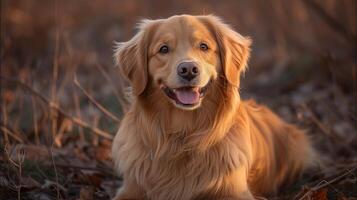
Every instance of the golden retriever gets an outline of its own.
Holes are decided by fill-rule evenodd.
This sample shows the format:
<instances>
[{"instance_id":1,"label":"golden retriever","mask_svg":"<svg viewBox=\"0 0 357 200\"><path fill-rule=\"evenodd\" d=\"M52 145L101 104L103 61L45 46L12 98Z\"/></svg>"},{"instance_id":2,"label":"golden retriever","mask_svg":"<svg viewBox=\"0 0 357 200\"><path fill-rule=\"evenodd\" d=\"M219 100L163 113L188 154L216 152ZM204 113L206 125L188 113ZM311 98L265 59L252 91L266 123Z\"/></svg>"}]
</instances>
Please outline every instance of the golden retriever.
<instances>
[{"instance_id":1,"label":"golden retriever","mask_svg":"<svg viewBox=\"0 0 357 200\"><path fill-rule=\"evenodd\" d=\"M131 82L133 99L129 111L125 114L113 143L112 156L115 166L115 170L123 176L123 184L114 199L119 200L183 200L254 199L255 196L273 194L284 184L292 182L310 162L313 150L305 133L294 126L285 122L266 107L251 101L242 101L239 94L240 75L246 69L250 51L251 40L239 34L217 17L211 15L201 16L179 15L167 19L145 20L140 23L139 31L130 41L119 43L115 53L115 59L122 73Z\"/></svg>"}]
</instances>

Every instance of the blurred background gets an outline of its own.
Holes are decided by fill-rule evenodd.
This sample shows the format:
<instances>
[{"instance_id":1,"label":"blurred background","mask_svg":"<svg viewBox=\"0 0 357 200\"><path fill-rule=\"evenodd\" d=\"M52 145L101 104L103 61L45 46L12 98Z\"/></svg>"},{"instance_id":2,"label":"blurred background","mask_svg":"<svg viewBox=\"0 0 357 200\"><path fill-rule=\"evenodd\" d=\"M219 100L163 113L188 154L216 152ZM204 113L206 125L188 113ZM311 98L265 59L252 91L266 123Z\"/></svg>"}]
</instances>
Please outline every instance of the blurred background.
<instances>
[{"instance_id":1,"label":"blurred background","mask_svg":"<svg viewBox=\"0 0 357 200\"><path fill-rule=\"evenodd\" d=\"M158 19L178 14L214 14L221 17L241 34L252 38L253 43L249 69L242 79L241 94L246 99L251 98L268 105L287 121L297 124L308 131L321 155L325 165L314 171L306 173L301 180L272 199L357 199L356 175L357 153L357 0L276 0L272 1L254 0L210 0L206 1L172 0L35 0L1 0L1 102L0 140L1 144L0 165L0 199L109 199L121 183L120 177L113 174L110 153L111 140L116 131L128 103L123 94L124 81L113 63L113 51L114 41L128 41L135 33L135 25L142 18Z\"/></svg>"}]
</instances>

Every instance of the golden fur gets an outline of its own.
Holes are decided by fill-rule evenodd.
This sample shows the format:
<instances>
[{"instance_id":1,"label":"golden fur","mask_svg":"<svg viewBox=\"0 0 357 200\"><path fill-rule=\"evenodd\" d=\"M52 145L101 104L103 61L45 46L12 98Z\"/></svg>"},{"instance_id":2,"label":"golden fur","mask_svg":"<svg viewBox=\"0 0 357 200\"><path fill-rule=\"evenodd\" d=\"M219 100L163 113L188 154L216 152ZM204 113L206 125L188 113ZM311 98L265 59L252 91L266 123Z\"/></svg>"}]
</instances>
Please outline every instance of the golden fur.
<instances>
[{"instance_id":1,"label":"golden fur","mask_svg":"<svg viewBox=\"0 0 357 200\"><path fill-rule=\"evenodd\" d=\"M124 182L114 199L118 200L131 199L169 200L230 199L252 199L256 196L276 193L283 184L293 181L309 163L313 152L308 138L304 132L282 120L265 106L259 105L252 101L241 101L238 91L240 74L245 70L249 56L251 41L235 32L215 16L199 16L181 15L159 20L146 20L141 23L138 33L130 41L119 44L115 54L116 60L124 76L128 78L133 88L133 102L122 120L120 128L113 142L112 155L116 171L123 176ZM179 105L166 96L160 87L164 86L175 88L180 86L176 72L176 67L183 60L194 60L202 71L196 85L201 88L208 84L207 93L198 104L189 108ZM173 49L169 54L156 53L163 42ZM209 45L209 50L202 52L196 45L202 40Z\"/></svg>"}]
</instances>

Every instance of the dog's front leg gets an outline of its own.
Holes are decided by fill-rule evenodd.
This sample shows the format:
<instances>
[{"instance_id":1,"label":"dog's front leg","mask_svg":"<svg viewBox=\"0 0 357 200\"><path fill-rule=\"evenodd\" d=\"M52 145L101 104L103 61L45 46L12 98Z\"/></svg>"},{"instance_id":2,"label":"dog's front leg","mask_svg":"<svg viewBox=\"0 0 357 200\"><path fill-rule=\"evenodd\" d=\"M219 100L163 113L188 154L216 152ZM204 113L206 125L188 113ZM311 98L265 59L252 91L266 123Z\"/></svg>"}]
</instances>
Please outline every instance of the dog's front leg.
<instances>
[{"instance_id":1,"label":"dog's front leg","mask_svg":"<svg viewBox=\"0 0 357 200\"><path fill-rule=\"evenodd\" d=\"M244 192L241 192L238 196L234 196L226 197L218 198L215 200L255 200L255 199L249 190L248 190Z\"/></svg>"},{"instance_id":2,"label":"dog's front leg","mask_svg":"<svg viewBox=\"0 0 357 200\"><path fill-rule=\"evenodd\" d=\"M230 173L229 173L223 177L223 183L219 184L202 194L198 196L199 197L194 200L253 200L255 199L251 192L250 192L247 181L247 170L243 167L240 168Z\"/></svg>"},{"instance_id":3,"label":"dog's front leg","mask_svg":"<svg viewBox=\"0 0 357 200\"><path fill-rule=\"evenodd\" d=\"M248 193L243 194L243 193L239 195L241 196L237 197L228 197L220 198L217 200L253 200L255 199L252 194L248 191L246 192Z\"/></svg>"},{"instance_id":4,"label":"dog's front leg","mask_svg":"<svg viewBox=\"0 0 357 200\"><path fill-rule=\"evenodd\" d=\"M235 196L227 195L218 195L220 196L215 195L211 195L203 196L199 198L194 199L197 200L253 200L255 199L249 190L245 190L247 191L240 192L234 195ZM228 192L224 192L225 194Z\"/></svg>"},{"instance_id":5,"label":"dog's front leg","mask_svg":"<svg viewBox=\"0 0 357 200\"><path fill-rule=\"evenodd\" d=\"M225 183L221 191L222 191L222 198L218 198L218 199L223 200L253 200L255 199L251 192L250 192L247 180L247 171L245 167L240 167L240 168L235 171L235 172L231 173L224 178Z\"/></svg>"}]
</instances>

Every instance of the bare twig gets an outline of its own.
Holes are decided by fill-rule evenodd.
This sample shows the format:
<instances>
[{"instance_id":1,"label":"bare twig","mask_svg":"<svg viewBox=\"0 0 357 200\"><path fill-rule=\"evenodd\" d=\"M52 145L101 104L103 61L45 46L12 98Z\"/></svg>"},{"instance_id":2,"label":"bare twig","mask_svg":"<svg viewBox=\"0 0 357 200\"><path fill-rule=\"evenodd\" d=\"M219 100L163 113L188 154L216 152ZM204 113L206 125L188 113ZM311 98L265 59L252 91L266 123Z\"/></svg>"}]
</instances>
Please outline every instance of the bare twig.
<instances>
[{"instance_id":1,"label":"bare twig","mask_svg":"<svg viewBox=\"0 0 357 200\"><path fill-rule=\"evenodd\" d=\"M4 127L5 130L6 128L8 132L6 133L11 134L8 136L12 137L13 137L13 136L17 138L17 140L21 140L22 142L20 143L26 142L27 140L24 136L24 134L18 130L15 129L13 125L9 122L8 121L5 125L3 122L0 122L0 127ZM8 144L10 144L9 142Z\"/></svg>"},{"instance_id":2,"label":"bare twig","mask_svg":"<svg viewBox=\"0 0 357 200\"><path fill-rule=\"evenodd\" d=\"M62 147L62 141L61 141L66 131L71 128L72 123L69 119L65 119L61 124L59 128L58 132L54 140L54 144L55 143L57 147Z\"/></svg>"},{"instance_id":3,"label":"bare twig","mask_svg":"<svg viewBox=\"0 0 357 200\"><path fill-rule=\"evenodd\" d=\"M81 114L80 107L79 98L76 92L73 92L73 97L75 105L76 113L76 115L80 118L81 118ZM83 141L85 140L83 129L82 127L79 127L79 130L80 140Z\"/></svg>"},{"instance_id":4,"label":"bare twig","mask_svg":"<svg viewBox=\"0 0 357 200\"><path fill-rule=\"evenodd\" d=\"M22 180L22 173L23 163L25 159L25 153L23 149L20 149L17 153L18 164L19 168L18 166L19 174L19 178L18 195L18 200L22 199L21 198L21 194Z\"/></svg>"},{"instance_id":5,"label":"bare twig","mask_svg":"<svg viewBox=\"0 0 357 200\"><path fill-rule=\"evenodd\" d=\"M313 123L315 123L317 126L324 134L335 142L340 142L341 140L341 138L331 129L327 127L318 119L313 111L304 103L300 105L302 106L301 107L304 111L308 112Z\"/></svg>"},{"instance_id":6,"label":"bare twig","mask_svg":"<svg viewBox=\"0 0 357 200\"><path fill-rule=\"evenodd\" d=\"M14 133L6 127L2 125L0 125L0 127L4 135L7 137L9 136L16 140L17 142L22 143L25 141L20 137ZM8 144L9 142L8 137L5 142L5 144Z\"/></svg>"},{"instance_id":7,"label":"bare twig","mask_svg":"<svg viewBox=\"0 0 357 200\"><path fill-rule=\"evenodd\" d=\"M357 36L351 32L346 28L339 22L331 16L317 3L313 0L303 0L306 6L315 11L317 15L318 15L334 30L344 37L347 41L347 42L351 42L352 41L355 45L357 42Z\"/></svg>"},{"instance_id":8,"label":"bare twig","mask_svg":"<svg viewBox=\"0 0 357 200\"><path fill-rule=\"evenodd\" d=\"M21 195L22 179L22 173L23 163L25 159L25 153L24 149L20 147L16 149L17 162L11 159L10 153L8 151L8 146L6 145L5 144L4 149L5 153L7 157L7 160L14 166L18 169L18 185L16 186L18 199L19 200L21 199Z\"/></svg>"},{"instance_id":9,"label":"bare twig","mask_svg":"<svg viewBox=\"0 0 357 200\"><path fill-rule=\"evenodd\" d=\"M91 102L95 105L106 115L113 120L117 122L120 122L120 119L114 115L114 114L105 108L98 102L96 101L94 97L93 97L82 87L77 78L76 72L74 75L74 82L77 87L84 93Z\"/></svg>"},{"instance_id":10,"label":"bare twig","mask_svg":"<svg viewBox=\"0 0 357 200\"><path fill-rule=\"evenodd\" d=\"M321 184L322 182L319 183L308 191L300 198L298 199L301 200L302 200L312 193L317 191L321 189L330 185L331 184L341 180L344 177L350 174L356 170L357 168L357 167L355 167L338 176L329 181L325 181L323 182L325 183Z\"/></svg>"},{"instance_id":11,"label":"bare twig","mask_svg":"<svg viewBox=\"0 0 357 200\"><path fill-rule=\"evenodd\" d=\"M59 184L60 186L58 176L57 169L53 156L53 142L51 146L49 149L49 156L50 154L52 164L54 169L56 182L56 189L57 195L57 199L60 199Z\"/></svg>"},{"instance_id":12,"label":"bare twig","mask_svg":"<svg viewBox=\"0 0 357 200\"><path fill-rule=\"evenodd\" d=\"M119 94L117 89L115 85L109 75L100 64L97 64L96 66L110 85L111 86L114 93L124 112L125 113L128 109L129 102L127 101L125 97L122 97L123 96L124 96L123 88L120 88L120 93L122 93L122 96L120 95ZM116 84L122 86L123 86L123 84L122 79L118 79L119 83Z\"/></svg>"},{"instance_id":13,"label":"bare twig","mask_svg":"<svg viewBox=\"0 0 357 200\"><path fill-rule=\"evenodd\" d=\"M62 110L56 105L55 105L48 100L48 99L38 92L36 91L31 87L17 79L8 77L0 76L0 79L18 84L20 86L24 89L28 91L33 95L37 96L40 100L47 104L51 109L53 109L57 110L60 114L69 119L76 124L85 128L89 129L93 132L107 139L113 139L113 136L106 132L96 127L91 126L91 125L84 121L79 118L71 116L71 115Z\"/></svg>"},{"instance_id":14,"label":"bare twig","mask_svg":"<svg viewBox=\"0 0 357 200\"><path fill-rule=\"evenodd\" d=\"M51 94L50 99L52 104L58 106L57 91L58 70L58 65L59 45L59 39L60 35L59 28L59 18L58 1L54 0L54 14L55 34L55 39L54 52L52 78L51 90ZM58 113L58 111L54 109L50 110L51 121L52 135L52 139L54 139L56 135L57 131ZM57 193L57 197L58 199L58 195Z\"/></svg>"},{"instance_id":15,"label":"bare twig","mask_svg":"<svg viewBox=\"0 0 357 200\"><path fill-rule=\"evenodd\" d=\"M308 108L308 106L304 103L302 103L301 106L303 109L304 110L309 113L311 120L318 126L320 130L328 136L331 136L331 132L330 129L327 128L323 123L318 120L316 116L310 108Z\"/></svg>"},{"instance_id":16,"label":"bare twig","mask_svg":"<svg viewBox=\"0 0 357 200\"><path fill-rule=\"evenodd\" d=\"M90 139L92 139L92 143L94 146L98 146L99 142L99 140L98 136L95 136ZM95 115L93 119L93 124L96 126L99 124L100 118L98 115Z\"/></svg>"},{"instance_id":17,"label":"bare twig","mask_svg":"<svg viewBox=\"0 0 357 200\"><path fill-rule=\"evenodd\" d=\"M5 127L7 124L7 111L5 103L5 101L2 105L3 122L2 122L4 125ZM4 139L4 145L8 144L9 142L8 134L12 134L8 132L11 132L9 131L3 130ZM3 129L3 127L1 128Z\"/></svg>"},{"instance_id":18,"label":"bare twig","mask_svg":"<svg viewBox=\"0 0 357 200\"><path fill-rule=\"evenodd\" d=\"M33 123L35 136L35 141L38 146L40 143L39 132L37 120L37 114L36 103L34 98L32 95L31 99L32 107L33 114L32 115L33 119Z\"/></svg>"}]
</instances>

